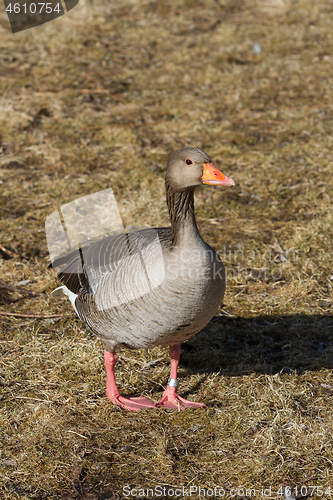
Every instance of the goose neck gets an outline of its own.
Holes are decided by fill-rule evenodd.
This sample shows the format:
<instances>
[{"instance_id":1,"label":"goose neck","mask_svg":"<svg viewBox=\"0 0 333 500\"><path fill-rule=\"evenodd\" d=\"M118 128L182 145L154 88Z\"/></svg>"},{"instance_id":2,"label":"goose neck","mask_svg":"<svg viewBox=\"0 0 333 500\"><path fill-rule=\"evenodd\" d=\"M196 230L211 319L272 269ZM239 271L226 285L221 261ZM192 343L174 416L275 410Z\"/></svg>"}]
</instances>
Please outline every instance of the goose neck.
<instances>
[{"instance_id":1,"label":"goose neck","mask_svg":"<svg viewBox=\"0 0 333 500\"><path fill-rule=\"evenodd\" d=\"M184 190L174 189L166 182L166 197L172 229L172 246L180 246L182 243L189 244L189 239L192 236L198 237L199 233L196 224L194 205L194 187Z\"/></svg>"}]
</instances>

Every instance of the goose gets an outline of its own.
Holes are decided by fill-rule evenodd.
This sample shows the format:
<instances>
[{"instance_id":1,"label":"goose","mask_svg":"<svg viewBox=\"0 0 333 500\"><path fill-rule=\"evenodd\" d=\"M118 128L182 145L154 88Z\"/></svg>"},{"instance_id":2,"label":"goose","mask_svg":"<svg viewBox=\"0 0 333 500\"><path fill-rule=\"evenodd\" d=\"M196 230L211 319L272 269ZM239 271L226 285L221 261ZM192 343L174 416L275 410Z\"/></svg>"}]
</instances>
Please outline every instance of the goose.
<instances>
[{"instance_id":1,"label":"goose","mask_svg":"<svg viewBox=\"0 0 333 500\"><path fill-rule=\"evenodd\" d=\"M203 403L188 401L177 393L177 370L181 353L180 344L202 330L214 315L223 299L226 283L224 266L216 252L202 238L197 228L194 209L194 189L203 184L219 186L235 186L235 181L225 175L215 167L207 153L200 149L188 147L172 152L168 160L165 180L166 198L171 224L168 228L146 228L132 233L112 235L87 245L55 260L49 267L63 266L57 277L62 285L52 292L67 295L77 315L88 329L100 337L104 345L104 357L106 373L106 396L120 408L134 411L159 407L178 409L206 407ZM169 345L171 361L171 372L167 387L160 401L156 404L146 397L124 397L120 395L116 382L114 370L118 359L116 352L120 349L148 349L160 345Z\"/></svg>"}]
</instances>

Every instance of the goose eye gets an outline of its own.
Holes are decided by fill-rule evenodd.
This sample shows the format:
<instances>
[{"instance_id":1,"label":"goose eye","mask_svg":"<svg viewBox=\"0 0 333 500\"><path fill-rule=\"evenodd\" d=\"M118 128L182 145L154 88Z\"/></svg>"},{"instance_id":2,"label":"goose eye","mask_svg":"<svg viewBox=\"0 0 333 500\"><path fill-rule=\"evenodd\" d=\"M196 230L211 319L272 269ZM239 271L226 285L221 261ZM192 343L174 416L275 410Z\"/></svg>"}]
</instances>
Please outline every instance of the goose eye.
<instances>
[{"instance_id":1,"label":"goose eye","mask_svg":"<svg viewBox=\"0 0 333 500\"><path fill-rule=\"evenodd\" d=\"M189 165L193 164L193 161L189 159L186 159L185 162L188 166Z\"/></svg>"}]
</instances>

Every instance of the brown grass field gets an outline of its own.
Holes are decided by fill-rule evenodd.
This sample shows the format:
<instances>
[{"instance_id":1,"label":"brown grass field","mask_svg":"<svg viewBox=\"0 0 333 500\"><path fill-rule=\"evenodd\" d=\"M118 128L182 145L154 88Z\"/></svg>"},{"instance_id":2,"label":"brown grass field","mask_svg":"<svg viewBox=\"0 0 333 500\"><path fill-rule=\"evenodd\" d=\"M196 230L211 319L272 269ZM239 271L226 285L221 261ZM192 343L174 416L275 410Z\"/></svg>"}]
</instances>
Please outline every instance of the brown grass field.
<instances>
[{"instance_id":1,"label":"brown grass field","mask_svg":"<svg viewBox=\"0 0 333 500\"><path fill-rule=\"evenodd\" d=\"M298 487L297 497L309 498L310 486L318 487L314 496L333 497L333 342L332 196L333 96L333 1L287 0L141 0L83 0L68 14L42 26L12 35L3 4L0 19L0 145L1 215L0 258L0 499L25 499L102 500L124 498L123 487L137 488L129 498L143 499L147 487L224 488L228 499L234 487L238 498L262 498L261 489L272 488L265 498L280 499L279 487ZM57 284L56 275L49 265L44 225L46 217L63 204L90 193L113 187L125 227L169 225L164 196L164 177L167 154L183 146L201 147L209 153L217 167L237 181L236 189L203 187L196 191L196 212L201 234L220 253L228 270L227 292L221 308L205 330L184 344L179 373L180 393L208 405L205 410L176 412L155 410L132 413L119 410L106 399L102 343L83 328L66 299L48 297ZM169 377L168 348L158 348L148 351L122 351L116 374L124 395L145 395L157 402ZM261 43L262 53L254 53L254 43ZM167 488L164 497L175 498Z\"/></svg>"}]
</instances>

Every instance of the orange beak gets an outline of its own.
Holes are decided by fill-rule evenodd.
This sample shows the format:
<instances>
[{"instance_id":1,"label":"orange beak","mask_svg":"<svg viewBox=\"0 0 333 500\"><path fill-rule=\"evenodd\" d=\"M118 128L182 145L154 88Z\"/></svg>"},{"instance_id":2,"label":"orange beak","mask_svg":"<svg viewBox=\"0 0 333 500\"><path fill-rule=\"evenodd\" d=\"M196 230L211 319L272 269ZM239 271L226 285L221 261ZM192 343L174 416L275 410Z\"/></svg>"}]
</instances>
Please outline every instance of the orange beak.
<instances>
[{"instance_id":1,"label":"orange beak","mask_svg":"<svg viewBox=\"0 0 333 500\"><path fill-rule=\"evenodd\" d=\"M236 185L235 181L231 178L226 176L220 171L215 167L213 163L204 163L203 165L204 167L203 174L201 178L204 184L222 185L227 186L234 186Z\"/></svg>"}]
</instances>

